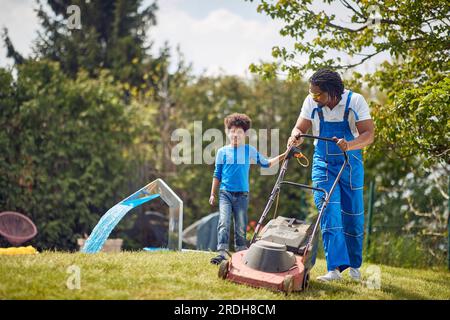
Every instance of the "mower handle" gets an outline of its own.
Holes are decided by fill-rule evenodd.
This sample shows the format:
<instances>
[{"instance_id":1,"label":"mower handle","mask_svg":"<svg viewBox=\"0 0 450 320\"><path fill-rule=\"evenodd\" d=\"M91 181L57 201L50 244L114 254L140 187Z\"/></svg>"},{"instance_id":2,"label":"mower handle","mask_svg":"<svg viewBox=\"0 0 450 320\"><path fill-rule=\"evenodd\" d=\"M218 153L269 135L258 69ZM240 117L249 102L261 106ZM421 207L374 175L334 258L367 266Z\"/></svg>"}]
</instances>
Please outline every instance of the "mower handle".
<instances>
[{"instance_id":1,"label":"mower handle","mask_svg":"<svg viewBox=\"0 0 450 320\"><path fill-rule=\"evenodd\" d=\"M256 226L251 242L252 245L255 242L260 230L262 224L275 199L275 197L278 193L282 184L287 184L310 189L324 193L324 200L311 236L305 249L306 250L310 247L318 227L321 217L340 178L349 160L347 152L343 150L345 160L329 192L324 189L312 187L283 180L289 160L297 155L302 155L300 149L292 145L288 150L287 155L284 160L279 175L270 195L269 200ZM307 138L335 142L334 139L305 134L299 134L294 137L298 139L302 137Z\"/></svg>"},{"instance_id":2,"label":"mower handle","mask_svg":"<svg viewBox=\"0 0 450 320\"><path fill-rule=\"evenodd\" d=\"M295 136L296 140L298 140L300 138L308 138L320 140L326 141L335 142L332 138L329 138L317 136L307 134L303 134L301 133Z\"/></svg>"},{"instance_id":3,"label":"mower handle","mask_svg":"<svg viewBox=\"0 0 450 320\"><path fill-rule=\"evenodd\" d=\"M317 136L306 134L304 134L300 133L295 136L296 141L297 140L300 138L308 138L313 139L326 141L330 142L334 142L337 143L337 141L336 141L331 138L329 138ZM348 161L348 156L347 151L343 151L344 156L346 160L347 163Z\"/></svg>"},{"instance_id":4,"label":"mower handle","mask_svg":"<svg viewBox=\"0 0 450 320\"><path fill-rule=\"evenodd\" d=\"M322 188L318 188L303 184L296 183L289 181L280 181L280 186L284 184L285 185L290 185L295 186L301 188L312 190L316 191L321 192L324 194L324 198L327 198L328 196L328 192L324 189Z\"/></svg>"}]
</instances>

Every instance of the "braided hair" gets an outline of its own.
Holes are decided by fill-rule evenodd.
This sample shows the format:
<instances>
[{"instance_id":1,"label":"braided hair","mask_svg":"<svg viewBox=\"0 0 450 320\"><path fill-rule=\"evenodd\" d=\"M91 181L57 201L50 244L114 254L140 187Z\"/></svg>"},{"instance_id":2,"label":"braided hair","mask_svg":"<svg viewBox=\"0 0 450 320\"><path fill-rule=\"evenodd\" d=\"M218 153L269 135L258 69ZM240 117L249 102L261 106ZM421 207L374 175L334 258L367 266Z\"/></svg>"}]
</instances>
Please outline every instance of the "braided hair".
<instances>
[{"instance_id":1,"label":"braided hair","mask_svg":"<svg viewBox=\"0 0 450 320\"><path fill-rule=\"evenodd\" d=\"M344 86L341 78L338 73L328 69L320 69L313 74L309 80L311 84L319 87L323 91L328 93L331 98L337 98L339 101L344 91Z\"/></svg>"}]
</instances>

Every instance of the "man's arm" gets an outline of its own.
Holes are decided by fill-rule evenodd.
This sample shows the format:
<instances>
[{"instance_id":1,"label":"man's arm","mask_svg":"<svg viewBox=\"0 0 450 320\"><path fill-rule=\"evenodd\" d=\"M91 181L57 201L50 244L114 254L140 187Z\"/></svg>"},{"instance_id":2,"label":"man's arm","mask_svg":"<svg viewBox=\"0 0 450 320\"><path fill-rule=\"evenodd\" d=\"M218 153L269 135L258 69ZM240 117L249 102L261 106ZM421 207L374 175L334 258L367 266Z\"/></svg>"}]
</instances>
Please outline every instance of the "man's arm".
<instances>
[{"instance_id":1,"label":"man's arm","mask_svg":"<svg viewBox=\"0 0 450 320\"><path fill-rule=\"evenodd\" d=\"M356 125L359 135L358 137L351 141L347 141L344 139L337 139L336 137L332 138L337 141L338 146L344 151L347 151L361 149L373 143L374 139L374 130L375 132L374 124L372 119L367 119L369 120L365 120L357 122Z\"/></svg>"},{"instance_id":2,"label":"man's arm","mask_svg":"<svg viewBox=\"0 0 450 320\"><path fill-rule=\"evenodd\" d=\"M303 138L298 140L294 138L299 134L306 134L309 130L311 128L312 124L311 120L306 119L300 116L299 116L296 123L295 127L292 129L290 138L289 139L287 144L287 148L289 148L293 144L297 146L299 145L303 142Z\"/></svg>"}]
</instances>

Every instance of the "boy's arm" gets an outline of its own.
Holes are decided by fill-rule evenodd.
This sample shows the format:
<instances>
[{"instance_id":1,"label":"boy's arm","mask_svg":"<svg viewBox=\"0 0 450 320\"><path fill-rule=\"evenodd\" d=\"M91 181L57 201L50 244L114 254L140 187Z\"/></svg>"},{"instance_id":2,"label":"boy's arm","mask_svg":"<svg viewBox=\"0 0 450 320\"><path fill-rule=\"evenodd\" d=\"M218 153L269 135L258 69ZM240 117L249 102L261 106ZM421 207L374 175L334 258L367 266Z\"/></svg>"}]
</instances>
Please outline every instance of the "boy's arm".
<instances>
[{"instance_id":1,"label":"boy's arm","mask_svg":"<svg viewBox=\"0 0 450 320\"><path fill-rule=\"evenodd\" d=\"M220 181L217 177L213 177L212 185L211 190L210 198L209 201L210 205L214 205L216 193L216 189L217 190L220 183Z\"/></svg>"},{"instance_id":2,"label":"boy's arm","mask_svg":"<svg viewBox=\"0 0 450 320\"><path fill-rule=\"evenodd\" d=\"M285 152L273 158L269 159L269 167L271 167L276 164L282 161L283 161L287 154L288 150L285 151Z\"/></svg>"},{"instance_id":3,"label":"boy's arm","mask_svg":"<svg viewBox=\"0 0 450 320\"><path fill-rule=\"evenodd\" d=\"M287 150L283 153L273 158L269 159L268 159L261 154L254 148L250 149L252 150L251 157L253 157L256 161L256 163L262 167L267 168L271 167L276 164L283 160L286 157L288 150Z\"/></svg>"},{"instance_id":4,"label":"boy's arm","mask_svg":"<svg viewBox=\"0 0 450 320\"><path fill-rule=\"evenodd\" d=\"M217 177L213 177L211 189L211 193L210 195L211 197L215 197L217 189L218 189L220 182L220 181Z\"/></svg>"},{"instance_id":5,"label":"boy's arm","mask_svg":"<svg viewBox=\"0 0 450 320\"><path fill-rule=\"evenodd\" d=\"M220 151L220 149L217 154L216 159L215 168L213 178L211 189L211 192L209 201L210 205L214 205L215 198L217 189L219 187L222 175L223 162L221 159L222 155Z\"/></svg>"}]
</instances>

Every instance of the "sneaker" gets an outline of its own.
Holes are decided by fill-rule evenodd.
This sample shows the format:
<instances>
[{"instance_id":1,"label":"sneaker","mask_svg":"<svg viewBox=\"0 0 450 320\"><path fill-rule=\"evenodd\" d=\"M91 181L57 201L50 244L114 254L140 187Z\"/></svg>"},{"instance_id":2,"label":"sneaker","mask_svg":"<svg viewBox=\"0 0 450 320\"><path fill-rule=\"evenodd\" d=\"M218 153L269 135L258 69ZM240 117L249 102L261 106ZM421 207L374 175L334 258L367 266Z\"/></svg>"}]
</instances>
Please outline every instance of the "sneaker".
<instances>
[{"instance_id":1,"label":"sneaker","mask_svg":"<svg viewBox=\"0 0 450 320\"><path fill-rule=\"evenodd\" d=\"M354 280L359 282L360 280L361 282L361 273L359 269L360 268L350 268L349 273L350 277Z\"/></svg>"},{"instance_id":2,"label":"sneaker","mask_svg":"<svg viewBox=\"0 0 450 320\"><path fill-rule=\"evenodd\" d=\"M210 262L213 264L219 265L223 260L226 260L225 256L219 254L219 255L211 259Z\"/></svg>"},{"instance_id":3,"label":"sneaker","mask_svg":"<svg viewBox=\"0 0 450 320\"><path fill-rule=\"evenodd\" d=\"M322 276L317 277L317 280L325 282L333 281L337 280L341 280L342 278L342 277L341 273L337 270L334 270L330 271L326 274Z\"/></svg>"}]
</instances>

